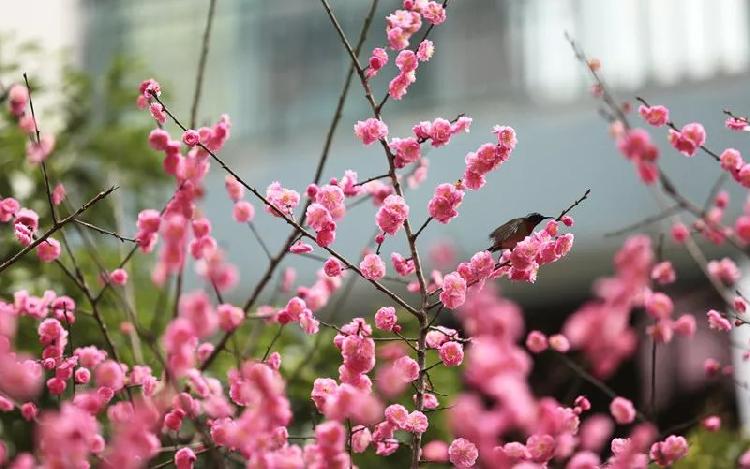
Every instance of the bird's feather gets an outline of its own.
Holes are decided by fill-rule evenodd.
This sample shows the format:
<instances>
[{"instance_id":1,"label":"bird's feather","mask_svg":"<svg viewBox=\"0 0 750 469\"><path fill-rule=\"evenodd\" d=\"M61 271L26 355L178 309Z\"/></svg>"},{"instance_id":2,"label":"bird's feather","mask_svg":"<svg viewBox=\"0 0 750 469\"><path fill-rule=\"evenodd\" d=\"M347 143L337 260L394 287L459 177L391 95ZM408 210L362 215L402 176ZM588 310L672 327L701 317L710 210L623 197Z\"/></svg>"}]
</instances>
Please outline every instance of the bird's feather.
<instances>
[{"instance_id":1,"label":"bird's feather","mask_svg":"<svg viewBox=\"0 0 750 469\"><path fill-rule=\"evenodd\" d=\"M490 235L490 239L497 241L501 241L507 239L516 234L521 226L518 219L513 219L495 229Z\"/></svg>"}]
</instances>

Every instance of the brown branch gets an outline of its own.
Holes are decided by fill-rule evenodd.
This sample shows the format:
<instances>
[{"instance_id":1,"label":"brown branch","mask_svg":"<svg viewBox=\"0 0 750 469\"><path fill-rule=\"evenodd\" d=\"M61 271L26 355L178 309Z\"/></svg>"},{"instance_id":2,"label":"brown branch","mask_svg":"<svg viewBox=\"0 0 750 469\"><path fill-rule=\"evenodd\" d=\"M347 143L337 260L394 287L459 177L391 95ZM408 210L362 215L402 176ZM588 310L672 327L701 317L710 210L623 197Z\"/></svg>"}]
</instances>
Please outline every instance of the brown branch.
<instances>
[{"instance_id":1,"label":"brown branch","mask_svg":"<svg viewBox=\"0 0 750 469\"><path fill-rule=\"evenodd\" d=\"M659 168L659 181L661 190L677 204L697 218L704 220L709 227L714 230L722 231L722 227L716 223L705 219L705 210L693 203L679 192L677 190L675 185L661 168ZM615 101L603 80L596 70L589 65L585 54L566 32L566 36L576 56L586 67L590 72L602 90L602 101L609 106L612 113L617 115L617 118L621 120L626 129L632 128L627 118ZM727 237L727 242L739 251L748 256L748 254L744 247L740 245L731 237ZM703 151L716 158L716 154L706 148L702 147ZM649 104L641 98L635 98L647 105ZM671 123L672 128L676 130L673 123Z\"/></svg>"},{"instance_id":2,"label":"brown branch","mask_svg":"<svg viewBox=\"0 0 750 469\"><path fill-rule=\"evenodd\" d=\"M678 204L667 208L659 213L641 220L632 224L612 232L605 233L604 236L609 237L617 236L631 232L647 226L653 223L660 221L673 215L681 210L681 208Z\"/></svg>"},{"instance_id":3,"label":"brown branch","mask_svg":"<svg viewBox=\"0 0 750 469\"><path fill-rule=\"evenodd\" d=\"M74 219L75 223L79 224L97 232L114 237L122 242L126 242L137 243L136 239L124 236L117 233L113 231L108 230L79 219Z\"/></svg>"},{"instance_id":4,"label":"brown branch","mask_svg":"<svg viewBox=\"0 0 750 469\"><path fill-rule=\"evenodd\" d=\"M569 207L562 211L559 216L554 220L558 221L561 221L564 216L581 203L585 200L586 200L589 195L591 191L590 189L587 189L583 195L583 196L578 199L572 203Z\"/></svg>"},{"instance_id":5,"label":"brown branch","mask_svg":"<svg viewBox=\"0 0 750 469\"><path fill-rule=\"evenodd\" d=\"M417 239L422 232L433 219L432 217L428 217L425 221L420 227L417 231L412 237L415 241Z\"/></svg>"},{"instance_id":6,"label":"brown branch","mask_svg":"<svg viewBox=\"0 0 750 469\"><path fill-rule=\"evenodd\" d=\"M611 399L613 399L619 395L605 383L589 373L582 367L563 353L559 352L554 352L568 368L580 377L596 387L604 394ZM645 414L636 408L636 418L642 422L649 422L645 415Z\"/></svg>"},{"instance_id":7,"label":"brown branch","mask_svg":"<svg viewBox=\"0 0 750 469\"><path fill-rule=\"evenodd\" d=\"M390 174L382 174L380 175L371 177L355 184L355 186L361 186L373 181L382 179L389 178Z\"/></svg>"},{"instance_id":8,"label":"brown branch","mask_svg":"<svg viewBox=\"0 0 750 469\"><path fill-rule=\"evenodd\" d=\"M726 181L729 173L722 171L711 188L704 203L703 212L708 212L711 206L719 192L721 188Z\"/></svg>"},{"instance_id":9,"label":"brown branch","mask_svg":"<svg viewBox=\"0 0 750 469\"><path fill-rule=\"evenodd\" d=\"M57 218L52 197L52 193L50 187L49 179L47 171L46 162L42 161L40 165L40 169L43 176L49 209L53 222L57 222ZM40 132L35 114L32 97L32 92L27 75L26 73L23 73L24 80L29 99L29 104L36 137L36 144L41 146Z\"/></svg>"},{"instance_id":10,"label":"brown branch","mask_svg":"<svg viewBox=\"0 0 750 469\"><path fill-rule=\"evenodd\" d=\"M329 154L335 132L343 114L343 110L351 83L355 70L354 64L351 64L348 70L342 90L338 98L336 109L328 130L316 170L314 180L315 185L322 179L322 173ZM362 47L365 41L377 8L379 0L372 0L369 10L366 16L361 29L357 44L354 51L356 56L359 56Z\"/></svg>"},{"instance_id":11,"label":"brown branch","mask_svg":"<svg viewBox=\"0 0 750 469\"><path fill-rule=\"evenodd\" d=\"M262 238L260 234L252 221L246 223L256 239L269 260L273 259L268 247Z\"/></svg>"},{"instance_id":12,"label":"brown branch","mask_svg":"<svg viewBox=\"0 0 750 469\"><path fill-rule=\"evenodd\" d=\"M584 65L602 91L602 99L610 108L615 117L622 122L626 129L630 130L630 124L620 105L617 104L610 92L605 82L596 69L590 66L588 58L585 53L577 44L574 39L570 36L568 32L565 32L565 37L572 49L576 58Z\"/></svg>"},{"instance_id":13,"label":"brown branch","mask_svg":"<svg viewBox=\"0 0 750 469\"><path fill-rule=\"evenodd\" d=\"M190 118L191 128L195 128L196 124L199 103L200 99L209 49L212 26L215 10L216 0L210 0L206 23L202 39L202 47L196 74L196 80Z\"/></svg>"},{"instance_id":14,"label":"brown branch","mask_svg":"<svg viewBox=\"0 0 750 469\"><path fill-rule=\"evenodd\" d=\"M731 111L725 108L722 112L726 115L737 120L744 122L747 124L750 124L750 122L747 117L739 116L736 115Z\"/></svg>"}]
</instances>

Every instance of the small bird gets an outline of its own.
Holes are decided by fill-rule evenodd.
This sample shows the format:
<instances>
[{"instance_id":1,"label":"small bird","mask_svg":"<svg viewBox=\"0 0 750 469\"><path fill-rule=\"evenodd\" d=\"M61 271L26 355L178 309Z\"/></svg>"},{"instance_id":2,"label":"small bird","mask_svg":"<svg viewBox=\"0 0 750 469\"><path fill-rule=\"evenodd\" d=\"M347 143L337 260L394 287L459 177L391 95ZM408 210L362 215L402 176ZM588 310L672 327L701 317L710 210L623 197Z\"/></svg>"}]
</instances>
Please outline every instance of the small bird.
<instances>
[{"instance_id":1,"label":"small bird","mask_svg":"<svg viewBox=\"0 0 750 469\"><path fill-rule=\"evenodd\" d=\"M533 212L521 218L515 218L508 221L494 230L489 237L493 242L489 250L493 252L504 249L512 249L527 236L532 233L534 229L542 220L555 218L554 217L544 216L536 212Z\"/></svg>"}]
</instances>

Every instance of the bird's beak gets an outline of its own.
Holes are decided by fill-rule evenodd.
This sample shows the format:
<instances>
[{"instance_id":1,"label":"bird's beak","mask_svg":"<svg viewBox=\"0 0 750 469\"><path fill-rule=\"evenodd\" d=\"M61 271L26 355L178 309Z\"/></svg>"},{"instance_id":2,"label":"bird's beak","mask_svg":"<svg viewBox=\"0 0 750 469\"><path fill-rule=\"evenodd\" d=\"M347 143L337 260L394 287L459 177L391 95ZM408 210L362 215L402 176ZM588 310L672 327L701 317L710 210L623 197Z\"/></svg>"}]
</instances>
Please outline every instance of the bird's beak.
<instances>
[{"instance_id":1,"label":"bird's beak","mask_svg":"<svg viewBox=\"0 0 750 469\"><path fill-rule=\"evenodd\" d=\"M547 216L543 217L543 219L554 219L555 217L550 216Z\"/></svg>"}]
</instances>

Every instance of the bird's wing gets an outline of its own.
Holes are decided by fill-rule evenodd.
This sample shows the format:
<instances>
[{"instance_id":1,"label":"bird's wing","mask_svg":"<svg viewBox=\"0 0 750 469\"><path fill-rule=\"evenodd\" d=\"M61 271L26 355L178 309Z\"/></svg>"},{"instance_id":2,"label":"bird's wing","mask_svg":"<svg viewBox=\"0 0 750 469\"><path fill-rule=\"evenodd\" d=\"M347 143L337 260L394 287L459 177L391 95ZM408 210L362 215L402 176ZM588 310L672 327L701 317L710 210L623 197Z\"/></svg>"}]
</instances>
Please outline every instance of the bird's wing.
<instances>
[{"instance_id":1,"label":"bird's wing","mask_svg":"<svg viewBox=\"0 0 750 469\"><path fill-rule=\"evenodd\" d=\"M495 229L489 236L492 240L496 241L501 241L507 239L511 236L517 233L521 223L517 223L515 219L509 221Z\"/></svg>"}]
</instances>

